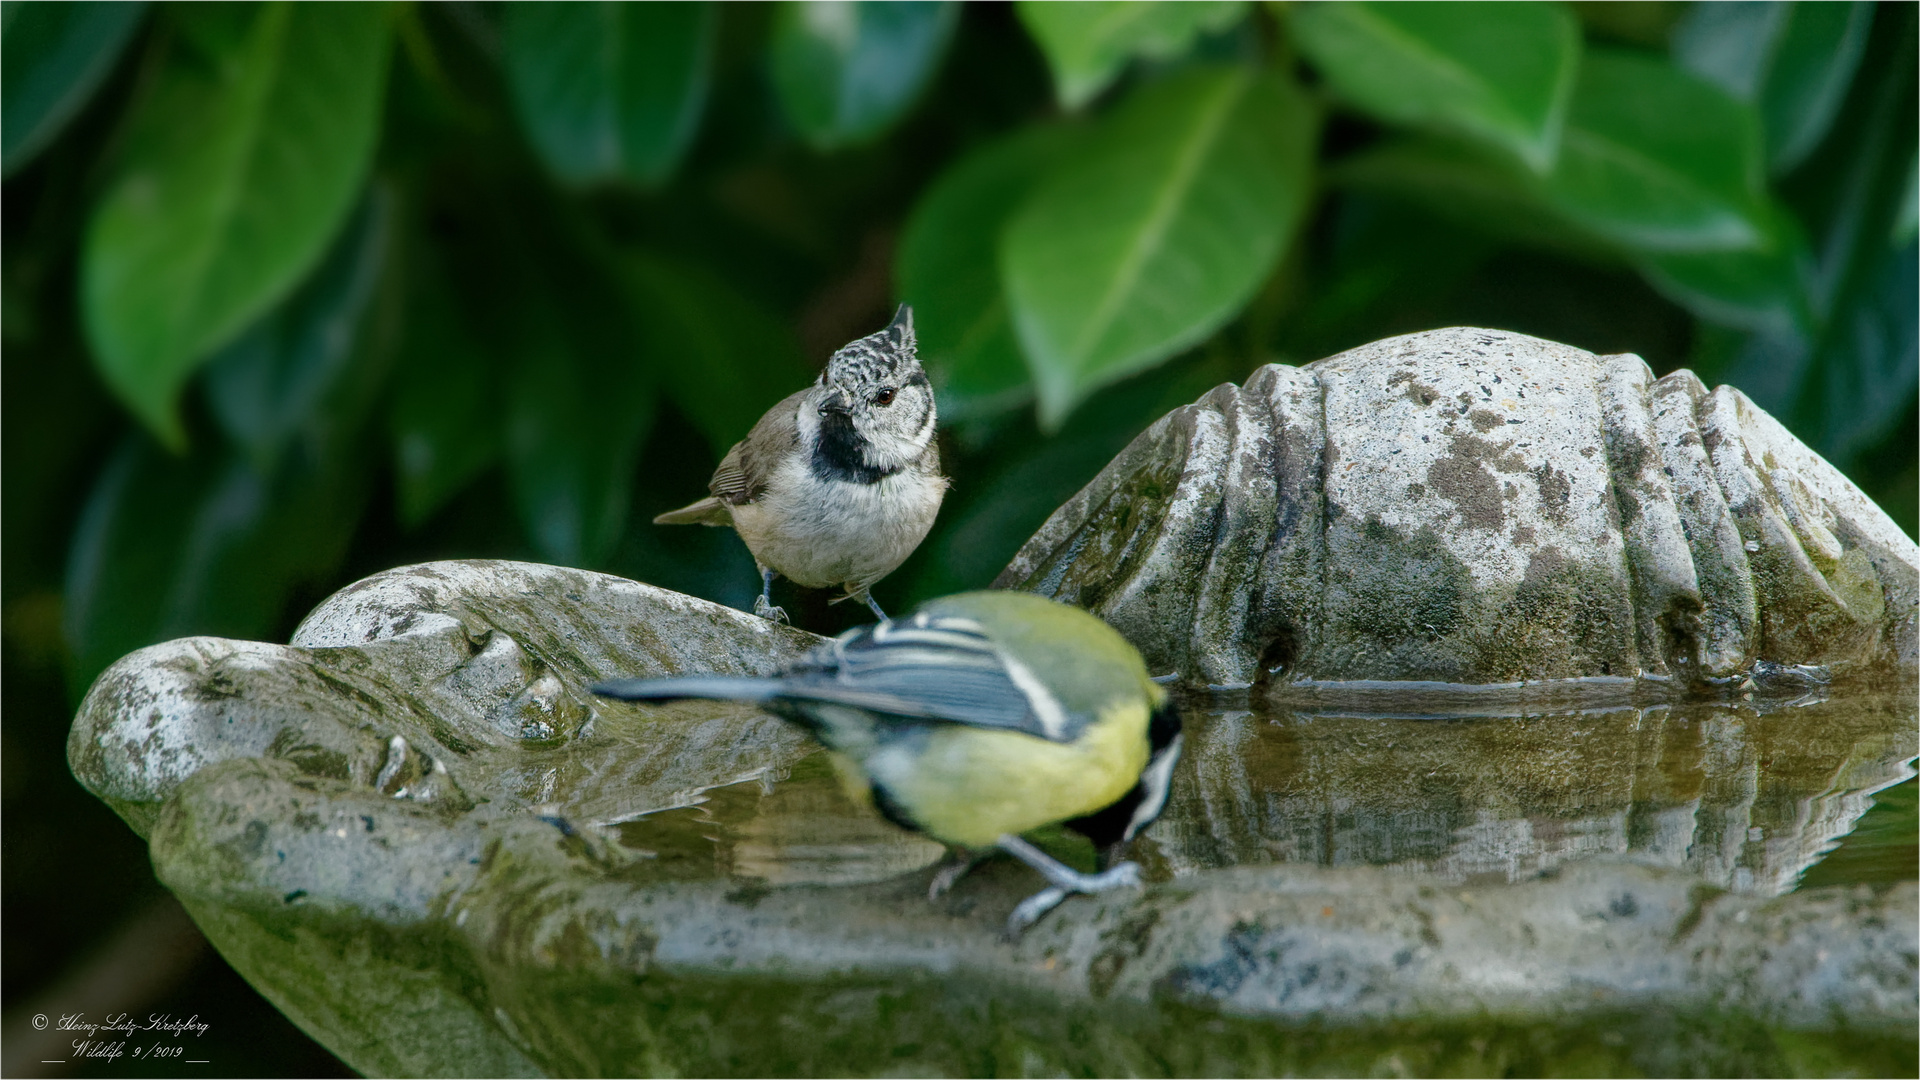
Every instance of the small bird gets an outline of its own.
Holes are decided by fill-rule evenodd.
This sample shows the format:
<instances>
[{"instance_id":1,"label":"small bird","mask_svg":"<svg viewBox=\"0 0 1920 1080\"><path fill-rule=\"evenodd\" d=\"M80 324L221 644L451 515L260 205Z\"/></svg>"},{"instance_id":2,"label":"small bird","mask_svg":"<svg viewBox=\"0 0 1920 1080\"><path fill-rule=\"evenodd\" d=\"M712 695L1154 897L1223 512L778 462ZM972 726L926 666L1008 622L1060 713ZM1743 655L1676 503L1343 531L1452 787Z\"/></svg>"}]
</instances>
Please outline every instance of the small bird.
<instances>
[{"instance_id":1,"label":"small bird","mask_svg":"<svg viewBox=\"0 0 1920 1080\"><path fill-rule=\"evenodd\" d=\"M656 517L654 523L733 526L752 553L764 584L754 612L775 621L786 622L785 612L771 603L771 583L776 573L808 588L843 587L843 599L860 599L883 621L887 616L870 594L871 586L898 567L923 540L935 519L949 482L939 471L934 394L917 358L910 306L901 305L885 330L860 338L836 351L815 383L775 404L725 456L709 482L711 496Z\"/></svg>"},{"instance_id":2,"label":"small bird","mask_svg":"<svg viewBox=\"0 0 1920 1080\"><path fill-rule=\"evenodd\" d=\"M1138 864L1122 861L1092 875L1067 868L1021 836L1058 822L1089 835L1107 862L1163 809L1181 744L1181 721L1165 690L1150 679L1140 655L1120 634L1091 614L1034 594L987 590L931 600L907 619L855 628L768 677L688 677L618 681L593 686L593 693L622 700L662 702L694 698L749 702L807 729L828 749L848 791L895 824L961 849L1001 848L1040 872L1050 886L1019 904L1008 921L1008 935L1016 935L1072 893L1092 893L1140 884ZM934 896L957 875L945 871L934 883Z\"/></svg>"}]
</instances>

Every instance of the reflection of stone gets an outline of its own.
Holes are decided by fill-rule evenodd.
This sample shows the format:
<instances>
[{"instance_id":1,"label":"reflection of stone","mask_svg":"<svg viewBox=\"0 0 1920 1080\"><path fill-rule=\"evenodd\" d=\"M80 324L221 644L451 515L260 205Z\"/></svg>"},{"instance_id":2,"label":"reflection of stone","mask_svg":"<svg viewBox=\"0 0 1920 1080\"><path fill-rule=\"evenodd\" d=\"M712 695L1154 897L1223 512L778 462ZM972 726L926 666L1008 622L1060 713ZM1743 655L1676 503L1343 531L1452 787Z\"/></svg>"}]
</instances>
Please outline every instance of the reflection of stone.
<instances>
[{"instance_id":1,"label":"reflection of stone","mask_svg":"<svg viewBox=\"0 0 1920 1080\"><path fill-rule=\"evenodd\" d=\"M1448 882L1519 881L1572 860L1608 854L1693 871L1721 887L1767 895L1785 892L1868 809L1872 792L1912 776L1916 744L1912 703L1904 696L1852 696L1794 708L1721 705L1669 706L1498 717L1405 718L1277 709L1262 718L1240 709L1189 714L1186 753L1164 818L1146 833L1171 872L1184 875L1209 867L1284 862L1337 866L1379 865L1426 872Z\"/></svg>"},{"instance_id":2,"label":"reflection of stone","mask_svg":"<svg viewBox=\"0 0 1920 1080\"><path fill-rule=\"evenodd\" d=\"M1604 357L1518 334L1458 328L1388 339L1300 368L1272 364L1163 417L1030 538L995 583L1063 598L1099 613L1141 647L1153 669L1216 685L1245 686L1270 675L1288 682L1419 680L1483 683L1730 677L1757 660L1871 670L1920 665L1920 548L1841 474L1731 387L1708 392L1689 371L1655 380L1637 356Z\"/></svg>"},{"instance_id":3,"label":"reflection of stone","mask_svg":"<svg viewBox=\"0 0 1920 1080\"><path fill-rule=\"evenodd\" d=\"M455 563L392 570L325 602L288 647L192 638L132 654L100 678L68 742L73 772L148 837L155 870L227 959L293 1020L365 1074L1251 1073L1401 1071L1495 1073L1546 1036L1582 1068L1642 1073L1793 1071L1802 1051L1879 1073L1912 1051L1915 883L1767 897L1719 893L1685 870L1567 857L1576 850L1644 852L1729 851L1732 867L1774 874L1767 838L1844 820L1847 803L1781 800L1774 779L1826 772L1834 793L1875 782L1883 755L1911 744L1835 707L1796 727L1750 712L1635 714L1364 725L1306 713L1196 718L1192 776L1142 861L1182 876L1136 891L1070 899L1014 945L999 940L1007 913L1036 887L1030 870L1003 860L981 864L936 906L925 898L936 846L892 830L843 796L814 747L788 726L740 706L690 702L655 708L596 702L583 687L612 674L765 670L819 639L699 601L602 575L518 564ZM1557 877L1506 884L1546 843L1564 862ZM1782 1026L1795 1035L1756 1071L1751 1046ZM1228 865L1285 860L1397 863L1393 868ZM1601 742L1626 747L1615 762L1586 749Z\"/></svg>"},{"instance_id":4,"label":"reflection of stone","mask_svg":"<svg viewBox=\"0 0 1920 1080\"><path fill-rule=\"evenodd\" d=\"M895 827L847 796L823 753L804 757L775 784L770 776L703 792L699 805L642 816L620 825L621 843L658 859L664 852L707 867L698 877L722 875L774 885L846 885L882 881L923 870L941 859L945 846Z\"/></svg>"}]
</instances>

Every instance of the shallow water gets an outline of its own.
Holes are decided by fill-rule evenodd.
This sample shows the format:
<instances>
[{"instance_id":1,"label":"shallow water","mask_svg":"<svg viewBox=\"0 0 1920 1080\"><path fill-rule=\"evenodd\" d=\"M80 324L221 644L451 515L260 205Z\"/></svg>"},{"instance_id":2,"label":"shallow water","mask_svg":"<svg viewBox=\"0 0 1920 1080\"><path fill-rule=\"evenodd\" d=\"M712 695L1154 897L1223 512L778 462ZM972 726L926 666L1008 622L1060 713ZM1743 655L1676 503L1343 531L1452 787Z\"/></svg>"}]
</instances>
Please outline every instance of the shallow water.
<instances>
[{"instance_id":1,"label":"shallow water","mask_svg":"<svg viewBox=\"0 0 1920 1080\"><path fill-rule=\"evenodd\" d=\"M1574 859L1613 857L1691 870L1724 889L1768 895L1789 891L1858 826L1879 791L1913 779L1917 721L1912 695L1894 693L1806 701L1533 709L1518 703L1500 715L1446 714L1444 703L1424 698L1417 708L1320 704L1195 710L1189 717L1188 753L1166 814L1138 858L1162 860L1170 877L1219 866L1281 862L1389 866L1454 884L1522 880ZM1876 825L1870 852L1851 853L1821 883L1896 880L1901 827L1910 857L1916 829L1910 808L1904 818Z\"/></svg>"},{"instance_id":2,"label":"shallow water","mask_svg":"<svg viewBox=\"0 0 1920 1080\"><path fill-rule=\"evenodd\" d=\"M1582 859L1658 865L1699 875L1717 887L1761 897L1837 884L1876 887L1915 879L1917 711L1911 691L1804 699L1680 705L1476 702L1470 711L1435 697L1292 701L1207 697L1189 700L1186 747L1166 813L1132 848L1151 880L1168 881L1244 865L1379 866L1440 883L1483 888L1528 881ZM655 1006L660 1021L700 1048L708 1071L885 1072L900 1062L872 1057L876 1046L911 1046L918 1066L983 1075L1081 1069L1154 1073L1349 1075L1899 1075L1915 1070L1916 1040L1893 1031L1790 1031L1744 1015L1627 1009L1552 1019L1370 1023L1324 1015L1307 1024L1261 1021L1169 1006L1108 1016L1115 1030L1063 1036L1037 1018L1054 1015L1047 1003L973 1002L1002 1044L939 1046L958 1030L948 989L901 990L886 1031L770 1041L724 1017L793 1012L804 1001L838 1001L829 985L763 989L780 1002L746 1009L742 982L681 977ZM945 853L939 845L896 829L847 797L823 753L787 726L738 707L691 703L662 710L610 710L596 736L526 756L500 806L518 800L612 829L645 881L730 881L743 898L806 885L902 893L906 905ZM1038 839L1058 856L1089 869L1094 853L1084 841L1057 829ZM973 872L1017 895L1030 885L1026 868L996 862ZM1151 1060L1111 1056L1120 1045L1160 1047ZM1011 1040L1031 1013L1032 1045Z\"/></svg>"},{"instance_id":3,"label":"shallow water","mask_svg":"<svg viewBox=\"0 0 1920 1080\"><path fill-rule=\"evenodd\" d=\"M1211 868L1282 863L1385 866L1452 884L1522 881L1576 859L1613 858L1686 869L1732 891L1774 896L1808 884L1880 883L1914 879L1916 714L1911 696L1895 693L1782 704L1735 703L1546 709L1510 706L1504 715L1447 715L1446 702L1426 698L1415 708L1194 702L1187 712L1186 748L1165 813L1131 852L1154 880L1180 878ZM661 858L660 871L671 877L728 876L782 884L846 884L882 880L928 867L941 857L940 845L899 831L846 799L825 760L802 743L794 759L706 789L665 793L666 807L623 804L609 816L628 848ZM1092 856L1070 836L1055 836L1049 845L1077 863ZM596 801L577 787L574 799Z\"/></svg>"}]
</instances>

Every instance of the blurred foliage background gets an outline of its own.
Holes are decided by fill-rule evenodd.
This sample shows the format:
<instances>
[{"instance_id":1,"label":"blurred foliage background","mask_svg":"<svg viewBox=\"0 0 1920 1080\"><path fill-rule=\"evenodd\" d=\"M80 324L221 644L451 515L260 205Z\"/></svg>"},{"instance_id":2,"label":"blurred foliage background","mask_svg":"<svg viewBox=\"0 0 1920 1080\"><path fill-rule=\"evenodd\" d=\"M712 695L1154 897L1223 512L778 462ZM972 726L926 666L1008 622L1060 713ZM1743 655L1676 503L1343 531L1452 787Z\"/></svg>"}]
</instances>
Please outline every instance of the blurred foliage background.
<instances>
[{"instance_id":1,"label":"blurred foliage background","mask_svg":"<svg viewBox=\"0 0 1920 1080\"><path fill-rule=\"evenodd\" d=\"M4 4L4 309L4 987L9 1044L36 1003L199 1012L217 1025L216 1072L338 1072L171 917L137 839L74 784L63 765L67 719L94 674L131 648L190 633L281 640L313 602L370 571L436 557L508 557L585 565L749 608L758 579L731 531L650 526L651 515L698 497L721 453L841 344L882 326L896 301L914 304L922 354L939 392L951 496L930 539L876 594L889 609L987 581L1050 511L1159 414L1268 361L1302 363L1392 334L1462 323L1522 331L1739 386L1847 472L1912 532L1916 516L1916 36L1913 4L824 3L802 4ZM863 616L787 591L799 624L828 632Z\"/></svg>"}]
</instances>

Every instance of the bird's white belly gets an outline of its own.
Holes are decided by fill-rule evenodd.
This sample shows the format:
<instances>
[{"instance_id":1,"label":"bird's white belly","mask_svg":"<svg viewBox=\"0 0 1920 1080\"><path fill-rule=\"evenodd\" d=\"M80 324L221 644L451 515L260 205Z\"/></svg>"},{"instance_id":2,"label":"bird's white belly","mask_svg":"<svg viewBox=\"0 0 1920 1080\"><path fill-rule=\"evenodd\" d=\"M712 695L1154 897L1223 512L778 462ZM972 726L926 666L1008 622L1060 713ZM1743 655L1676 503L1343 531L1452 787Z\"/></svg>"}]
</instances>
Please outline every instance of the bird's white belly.
<instances>
[{"instance_id":1,"label":"bird's white belly","mask_svg":"<svg viewBox=\"0 0 1920 1080\"><path fill-rule=\"evenodd\" d=\"M907 471L870 484L820 480L798 462L783 467L760 501L731 507L735 526L758 562L800 585L817 589L845 584L850 593L857 593L897 568L925 537L935 518L947 484L945 478Z\"/></svg>"}]
</instances>

